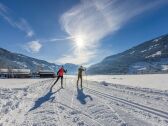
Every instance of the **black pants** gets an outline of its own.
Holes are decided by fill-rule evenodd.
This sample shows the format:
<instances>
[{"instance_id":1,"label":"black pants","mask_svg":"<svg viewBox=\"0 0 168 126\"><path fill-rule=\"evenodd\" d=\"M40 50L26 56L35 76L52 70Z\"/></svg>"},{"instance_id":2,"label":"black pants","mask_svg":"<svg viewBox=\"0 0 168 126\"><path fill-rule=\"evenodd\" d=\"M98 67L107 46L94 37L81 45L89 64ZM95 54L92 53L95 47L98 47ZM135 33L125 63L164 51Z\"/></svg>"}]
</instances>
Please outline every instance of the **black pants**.
<instances>
[{"instance_id":1,"label":"black pants","mask_svg":"<svg viewBox=\"0 0 168 126\"><path fill-rule=\"evenodd\" d=\"M54 83L51 88L55 85L60 78L61 78L61 87L63 87L63 76L58 76L55 82Z\"/></svg>"},{"instance_id":2,"label":"black pants","mask_svg":"<svg viewBox=\"0 0 168 126\"><path fill-rule=\"evenodd\" d=\"M81 82L81 88L82 86L82 75L78 75L77 84L78 87L79 78Z\"/></svg>"}]
</instances>

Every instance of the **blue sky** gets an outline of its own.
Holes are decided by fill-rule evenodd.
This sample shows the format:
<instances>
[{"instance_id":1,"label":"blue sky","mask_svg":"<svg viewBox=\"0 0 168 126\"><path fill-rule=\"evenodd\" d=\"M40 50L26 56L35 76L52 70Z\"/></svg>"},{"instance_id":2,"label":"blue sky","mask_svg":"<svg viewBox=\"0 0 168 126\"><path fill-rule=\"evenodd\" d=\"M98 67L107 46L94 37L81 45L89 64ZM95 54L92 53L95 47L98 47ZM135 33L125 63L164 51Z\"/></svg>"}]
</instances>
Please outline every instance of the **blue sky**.
<instances>
[{"instance_id":1,"label":"blue sky","mask_svg":"<svg viewBox=\"0 0 168 126\"><path fill-rule=\"evenodd\" d=\"M50 0L0 0L0 47L4 48L13 52L21 53L33 57L45 60L59 64L68 63L82 64L85 65L92 64L101 61L104 57L121 52L143 42L164 34L168 34L168 1L166 0L116 0Z\"/></svg>"}]
</instances>

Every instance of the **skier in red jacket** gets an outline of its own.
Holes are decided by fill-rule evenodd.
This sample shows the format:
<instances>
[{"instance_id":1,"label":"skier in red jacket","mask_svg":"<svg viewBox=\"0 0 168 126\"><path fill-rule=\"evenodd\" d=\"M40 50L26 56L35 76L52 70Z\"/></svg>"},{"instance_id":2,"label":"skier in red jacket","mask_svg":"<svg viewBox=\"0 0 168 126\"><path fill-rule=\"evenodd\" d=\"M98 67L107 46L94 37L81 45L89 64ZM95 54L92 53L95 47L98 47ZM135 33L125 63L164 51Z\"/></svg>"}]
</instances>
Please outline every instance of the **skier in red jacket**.
<instances>
[{"instance_id":1,"label":"skier in red jacket","mask_svg":"<svg viewBox=\"0 0 168 126\"><path fill-rule=\"evenodd\" d=\"M54 83L51 88L56 84L59 79L60 77L61 79L61 88L63 88L63 74L67 72L67 70L65 70L63 66L58 70L57 74L57 78L55 82Z\"/></svg>"}]
</instances>

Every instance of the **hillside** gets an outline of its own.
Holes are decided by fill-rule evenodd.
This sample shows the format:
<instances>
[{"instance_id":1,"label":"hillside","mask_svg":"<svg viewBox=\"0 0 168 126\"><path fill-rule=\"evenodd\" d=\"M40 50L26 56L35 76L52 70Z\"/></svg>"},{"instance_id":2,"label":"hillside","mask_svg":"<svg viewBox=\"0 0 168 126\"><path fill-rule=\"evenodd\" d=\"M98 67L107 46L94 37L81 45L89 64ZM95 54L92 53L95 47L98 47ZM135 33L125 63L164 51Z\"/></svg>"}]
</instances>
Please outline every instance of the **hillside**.
<instances>
[{"instance_id":1,"label":"hillside","mask_svg":"<svg viewBox=\"0 0 168 126\"><path fill-rule=\"evenodd\" d=\"M54 71L59 70L57 69L61 66L53 63L50 63L46 61L33 58L20 54L14 53L9 51L2 48L0 48L0 68L10 68L14 69L12 68L19 69L29 69L33 72L40 70L50 70ZM68 64L64 64L65 68L68 69L68 73L70 74L74 74L75 73L78 66L77 65L66 63Z\"/></svg>"},{"instance_id":2,"label":"hillside","mask_svg":"<svg viewBox=\"0 0 168 126\"><path fill-rule=\"evenodd\" d=\"M137 74L142 73L146 74L151 73L167 73L168 71L168 35L164 35L159 37L143 43L130 49L118 54L107 57L104 60L97 64L93 65L90 67L88 69L87 73L90 74Z\"/></svg>"}]
</instances>

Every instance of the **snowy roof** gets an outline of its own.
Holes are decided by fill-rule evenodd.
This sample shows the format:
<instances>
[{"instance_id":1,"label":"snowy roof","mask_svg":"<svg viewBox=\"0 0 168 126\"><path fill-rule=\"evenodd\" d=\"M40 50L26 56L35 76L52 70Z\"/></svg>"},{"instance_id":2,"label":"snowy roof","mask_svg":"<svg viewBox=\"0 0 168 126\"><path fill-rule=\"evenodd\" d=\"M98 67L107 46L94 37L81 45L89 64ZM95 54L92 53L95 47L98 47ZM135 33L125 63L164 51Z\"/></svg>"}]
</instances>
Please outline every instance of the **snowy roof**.
<instances>
[{"instance_id":1,"label":"snowy roof","mask_svg":"<svg viewBox=\"0 0 168 126\"><path fill-rule=\"evenodd\" d=\"M0 72L9 73L7 72L20 73L30 73L30 69L0 69Z\"/></svg>"}]
</instances>

